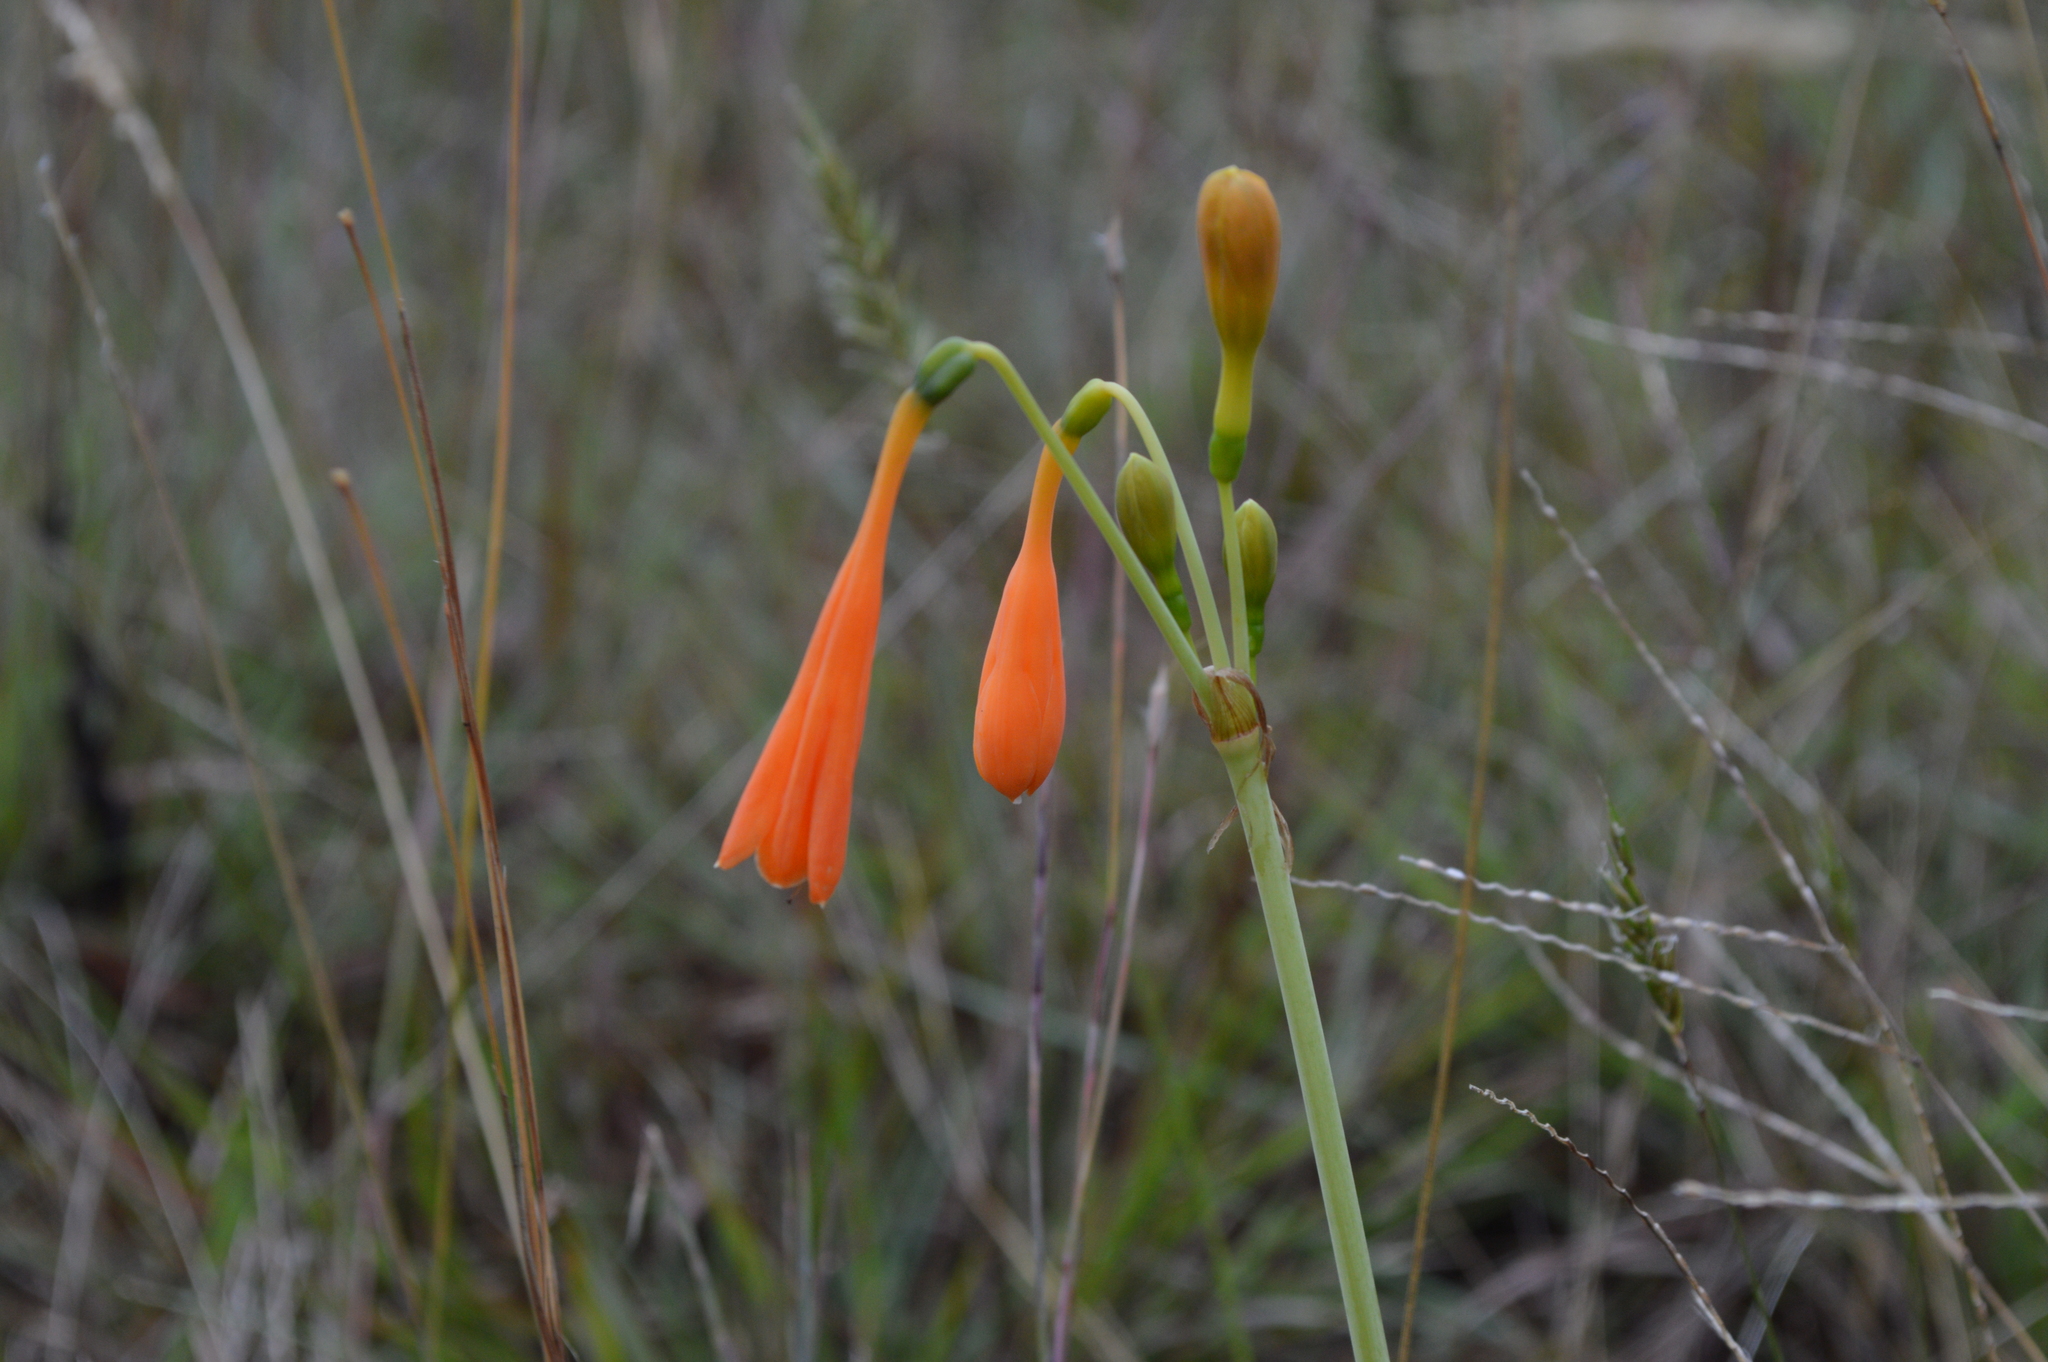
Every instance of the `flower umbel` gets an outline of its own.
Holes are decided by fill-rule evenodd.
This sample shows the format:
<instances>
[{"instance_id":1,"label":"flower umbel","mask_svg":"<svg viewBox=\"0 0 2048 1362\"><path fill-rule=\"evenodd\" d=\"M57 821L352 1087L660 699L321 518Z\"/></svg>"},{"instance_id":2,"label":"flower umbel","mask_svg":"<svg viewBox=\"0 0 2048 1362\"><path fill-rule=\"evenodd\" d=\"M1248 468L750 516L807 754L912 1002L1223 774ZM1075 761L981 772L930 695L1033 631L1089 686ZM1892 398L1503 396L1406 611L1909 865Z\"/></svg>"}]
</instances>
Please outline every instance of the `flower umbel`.
<instances>
[{"instance_id":1,"label":"flower umbel","mask_svg":"<svg viewBox=\"0 0 2048 1362\"><path fill-rule=\"evenodd\" d=\"M1014 802L1039 788L1050 774L1062 741L1065 713L1064 665L1057 579L1051 552L1051 525L1063 474L1050 449L1042 452L1034 483L1023 546L1006 583L983 666L975 718L973 748L978 771L990 785ZM1062 430L1070 453L1078 438Z\"/></svg>"},{"instance_id":2,"label":"flower umbel","mask_svg":"<svg viewBox=\"0 0 2048 1362\"><path fill-rule=\"evenodd\" d=\"M765 880L785 889L807 880L811 902L823 905L835 888L844 868L854 776L863 732L881 604L883 570L892 511L908 459L934 405L915 389L903 393L892 415L860 527L826 599L792 688L739 802L715 864L723 870L753 856Z\"/></svg>"}]
</instances>

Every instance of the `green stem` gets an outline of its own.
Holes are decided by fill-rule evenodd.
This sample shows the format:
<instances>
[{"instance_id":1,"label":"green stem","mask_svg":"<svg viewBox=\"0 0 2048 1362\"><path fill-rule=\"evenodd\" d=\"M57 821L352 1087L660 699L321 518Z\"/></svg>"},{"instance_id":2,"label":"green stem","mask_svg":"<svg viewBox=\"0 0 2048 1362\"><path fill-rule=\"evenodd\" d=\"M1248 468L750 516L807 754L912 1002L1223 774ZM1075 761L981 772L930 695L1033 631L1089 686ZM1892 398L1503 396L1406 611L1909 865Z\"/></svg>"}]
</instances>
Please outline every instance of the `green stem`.
<instances>
[{"instance_id":1,"label":"green stem","mask_svg":"<svg viewBox=\"0 0 2048 1362\"><path fill-rule=\"evenodd\" d=\"M1230 773L1268 929L1306 1109L1312 1144L1332 1239L1346 1317L1356 1362L1387 1362L1388 1354L1358 1197L1310 967L1292 889L1286 851L1271 798L1263 754L1264 732L1256 730L1216 745Z\"/></svg>"},{"instance_id":2,"label":"green stem","mask_svg":"<svg viewBox=\"0 0 2048 1362\"><path fill-rule=\"evenodd\" d=\"M1174 498L1177 533L1189 565L1213 663L1229 666L1229 636L1224 630L1205 563L1177 478L1145 410L1136 397L1120 384L1107 382L1106 386L1131 415L1150 456L1166 476Z\"/></svg>"},{"instance_id":3,"label":"green stem","mask_svg":"<svg viewBox=\"0 0 2048 1362\"><path fill-rule=\"evenodd\" d=\"M1240 539L1236 522L1232 483L1219 481L1217 485L1222 524L1227 581L1231 604L1233 630L1233 650L1239 667L1255 677L1249 634L1249 621L1243 579Z\"/></svg>"},{"instance_id":4,"label":"green stem","mask_svg":"<svg viewBox=\"0 0 2048 1362\"><path fill-rule=\"evenodd\" d=\"M994 367L1034 429L1062 469L1063 474L1130 579L1175 658L1198 694L1206 688L1204 669L1193 648L1121 530L1009 359L996 346L979 341L969 343L969 350L978 359Z\"/></svg>"}]
</instances>

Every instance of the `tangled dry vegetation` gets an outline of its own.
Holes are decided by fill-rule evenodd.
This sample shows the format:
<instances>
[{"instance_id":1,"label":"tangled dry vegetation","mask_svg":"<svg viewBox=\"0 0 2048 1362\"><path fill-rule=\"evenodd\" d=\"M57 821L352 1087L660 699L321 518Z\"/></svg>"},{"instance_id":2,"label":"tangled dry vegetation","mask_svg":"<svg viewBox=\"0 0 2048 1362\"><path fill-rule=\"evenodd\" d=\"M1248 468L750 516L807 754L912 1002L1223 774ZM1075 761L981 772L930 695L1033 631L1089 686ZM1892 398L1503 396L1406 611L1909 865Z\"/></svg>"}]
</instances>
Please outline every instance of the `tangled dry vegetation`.
<instances>
[{"instance_id":1,"label":"tangled dry vegetation","mask_svg":"<svg viewBox=\"0 0 2048 1362\"><path fill-rule=\"evenodd\" d=\"M0 1330L6 1357L530 1356L540 1349L520 1263L545 1200L566 1339L582 1359L1030 1356L1034 1340L1023 1038L1036 829L976 779L967 746L978 665L1037 450L994 383L949 402L899 506L850 863L826 913L710 869L719 834L859 505L887 406L926 342L953 330L996 339L1048 393L1112 371L1111 289L1100 234L1118 224L1131 378L1179 459L1199 461L1216 370L1188 206L1210 167L1256 165L1278 193L1288 237L1241 491L1272 511L1282 550L1261 678L1303 902L1383 1300L1397 1320L1425 1151L1481 708L1505 298L1518 318L1499 685L1461 1015L1417 1305L1417 1358L2038 1358L2047 1335L2048 541L2048 305L2016 198L2048 173L2048 87L2024 5L1757 6L1582 0L1449 12L1408 5L531 4L524 14L515 346L505 371L507 7L339 5L444 472L452 547L440 554L340 208L353 208L391 303L323 7L51 0L1 14L0 651ZM1074 1349L1092 1358L1333 1356L1344 1325L1262 923L1200 726L1169 705L1128 992L1083 1216ZM1134 627L1113 720L1110 560L1073 516L1057 532L1066 610L1069 740L1048 790L1045 1155L1056 1250L1071 1170L1087 988L1114 859L1129 870L1156 639ZM492 1095L498 1039L474 1005L430 770L462 813L463 705L443 635L441 557L494 645L487 752L522 977L544 1195L521 1189L523 1118ZM330 468L346 470L378 546L439 765L423 761L400 664ZM40 160L104 311L107 344L43 214ZM484 609L497 430L508 452L500 598ZM2014 176L1996 156L1950 31L1975 55ZM1546 1120L1602 1174L1489 1094ZM1673 1254L1726 1323L1717 1338Z\"/></svg>"}]
</instances>

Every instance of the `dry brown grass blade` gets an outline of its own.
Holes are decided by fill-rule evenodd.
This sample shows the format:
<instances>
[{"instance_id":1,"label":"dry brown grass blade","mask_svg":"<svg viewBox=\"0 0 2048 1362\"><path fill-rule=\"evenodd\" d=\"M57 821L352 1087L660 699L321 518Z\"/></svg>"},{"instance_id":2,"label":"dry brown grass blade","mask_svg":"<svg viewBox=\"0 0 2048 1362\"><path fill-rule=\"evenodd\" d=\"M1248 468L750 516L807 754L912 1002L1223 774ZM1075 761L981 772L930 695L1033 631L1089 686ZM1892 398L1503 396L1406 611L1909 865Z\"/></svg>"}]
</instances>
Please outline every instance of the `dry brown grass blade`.
<instances>
[{"instance_id":1,"label":"dry brown grass blade","mask_svg":"<svg viewBox=\"0 0 2048 1362\"><path fill-rule=\"evenodd\" d=\"M1522 221L1520 178L1522 49L1526 19L1522 0L1516 0L1512 14L1507 77L1501 94L1500 185L1505 219L1503 233L1503 314L1493 487L1492 549L1480 701L1458 911L1411 1249L1411 1257L1396 1351L1397 1362L1409 1362L1461 998L1496 706L1513 465Z\"/></svg>"},{"instance_id":2,"label":"dry brown grass blade","mask_svg":"<svg viewBox=\"0 0 2048 1362\"><path fill-rule=\"evenodd\" d=\"M248 726L246 715L150 435L135 401L133 385L116 349L106 315L88 273L78 243L63 215L46 157L37 166L45 212L97 333L101 360L123 410L137 452L145 468L182 578L193 602L195 618L222 703L228 714L264 833L306 965L316 1011L336 1069L336 1077L375 1199L377 1223L409 1313L418 1314L417 1285L400 1237L398 1220L370 1137L362 1085L342 1024L328 969L302 893L300 879Z\"/></svg>"},{"instance_id":3,"label":"dry brown grass blade","mask_svg":"<svg viewBox=\"0 0 2048 1362\"><path fill-rule=\"evenodd\" d=\"M537 1104L524 999L496 817L482 743L482 731L470 672L462 608L452 558L443 553L439 562L448 645L464 721L471 778L477 791L502 1005L506 1060L511 1081L510 1102L517 1145L518 1207L522 1267L547 1362L563 1362L568 1355L561 1327L560 1298L544 1194ZM410 327L401 313L400 334L427 463L441 542L450 542L445 493Z\"/></svg>"},{"instance_id":4,"label":"dry brown grass blade","mask_svg":"<svg viewBox=\"0 0 2048 1362\"><path fill-rule=\"evenodd\" d=\"M437 799L441 804L445 831L453 862L457 918L461 926L453 978L459 994L461 983L461 958L465 954L482 968L482 953L469 874L470 857L457 855L458 840L451 824L432 739L397 621L367 527L352 495L345 490L358 530L405 681L423 750L427 753ZM439 557L452 560L453 546L440 540L439 521L433 516L433 499L406 391L381 305L355 227L354 215L345 208L338 216L358 264L413 451L422 498ZM493 1074L502 1089L504 1065L497 1029L486 1007L485 1020ZM401 325L407 325L403 299L393 291Z\"/></svg>"},{"instance_id":5,"label":"dry brown grass blade","mask_svg":"<svg viewBox=\"0 0 2048 1362\"><path fill-rule=\"evenodd\" d=\"M380 300L358 236L353 212L345 208L338 215L363 280L404 428L437 554L452 561L454 546L442 539L412 406ZM408 325L405 299L354 86L352 72L334 0L322 0L336 66L392 292L394 307L402 326ZM481 971L482 954L471 891L469 846L450 839L459 915L466 937L465 949ZM484 1012L493 1078L500 1093L504 1087L504 1064L497 1030L487 1005ZM465 780L465 809L461 827L466 837L472 818L470 802L474 792ZM512 1205L509 1173L500 1160L500 1181L509 1213ZM422 741L432 752L428 730L422 725ZM495 1154L504 1143L501 1134L492 1147ZM472 1090L479 1089L472 1073Z\"/></svg>"},{"instance_id":6,"label":"dry brown grass blade","mask_svg":"<svg viewBox=\"0 0 2048 1362\"><path fill-rule=\"evenodd\" d=\"M430 1251L421 1352L422 1358L438 1358L449 1252L452 1240L452 1174L458 1089L453 1084L454 1047L443 1048L439 1125L431 1212ZM336 468L330 476L346 506L397 659L427 767L447 846L453 851L458 843L433 739L410 656L370 528L347 472ZM465 864L454 864L458 915L469 928L458 934L455 961L457 1000L465 999L472 967L481 978L482 966ZM364 263L351 221L344 222L360 263ZM496 1060L496 1032L490 1032ZM384 330L380 310L378 318L380 334Z\"/></svg>"},{"instance_id":7,"label":"dry brown grass blade","mask_svg":"<svg viewBox=\"0 0 2048 1362\"><path fill-rule=\"evenodd\" d=\"M1939 18L1963 67L2000 168L2003 173L2022 225L2044 296L2048 299L2048 262L2044 257L2033 214L2027 202L1978 71L1952 21L1946 0L1926 0L1929 6Z\"/></svg>"},{"instance_id":8,"label":"dry brown grass blade","mask_svg":"<svg viewBox=\"0 0 2048 1362\"><path fill-rule=\"evenodd\" d=\"M449 847L456 845L453 817L437 762L432 759L432 731L425 710L410 655L371 529L356 496L351 475L346 470L334 469L329 477L344 503L389 636L422 748L428 755L426 766ZM459 950L455 962L460 973L466 953ZM458 886L463 879L462 867L455 867ZM468 897L458 890L458 898L466 907Z\"/></svg>"}]
</instances>

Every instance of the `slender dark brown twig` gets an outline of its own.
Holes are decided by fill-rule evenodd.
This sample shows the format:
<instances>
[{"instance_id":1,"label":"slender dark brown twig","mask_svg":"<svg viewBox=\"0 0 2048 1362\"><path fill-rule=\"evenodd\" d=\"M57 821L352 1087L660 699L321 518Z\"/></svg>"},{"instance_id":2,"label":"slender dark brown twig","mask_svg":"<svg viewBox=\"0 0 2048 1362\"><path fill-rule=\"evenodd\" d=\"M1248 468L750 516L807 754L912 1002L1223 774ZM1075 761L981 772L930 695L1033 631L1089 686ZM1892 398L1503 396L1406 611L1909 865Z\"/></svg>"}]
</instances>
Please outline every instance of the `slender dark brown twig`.
<instances>
[{"instance_id":1,"label":"slender dark brown twig","mask_svg":"<svg viewBox=\"0 0 2048 1362\"><path fill-rule=\"evenodd\" d=\"M430 1244L424 1327L421 1332L421 1357L431 1361L439 1358L448 1262L453 1230L453 1161L459 1092L454 1083L455 1050L452 1045L443 1048L437 1144L431 1195ZM414 718L450 855L458 845L453 819L422 698L371 529L354 492L351 476L338 468L329 475L346 506L380 606ZM448 1006L462 1007L473 961L478 978L483 969L465 865L454 864L458 916L468 923L468 930L455 932L454 985ZM362 261L352 222L348 222L350 241ZM491 1030L494 1059L496 1054L496 1030Z\"/></svg>"},{"instance_id":2,"label":"slender dark brown twig","mask_svg":"<svg viewBox=\"0 0 2048 1362\"><path fill-rule=\"evenodd\" d=\"M1500 192L1503 205L1503 315L1494 466L1492 547L1479 712L1456 927L1435 1076L1422 1177L1418 1194L1410 1263L1396 1354L1397 1362L1409 1361L1461 999L1496 707L1515 440L1515 408L1522 214L1520 196L1522 46L1525 20L1522 0L1513 5L1507 79L1503 87L1500 121Z\"/></svg>"},{"instance_id":3,"label":"slender dark brown twig","mask_svg":"<svg viewBox=\"0 0 2048 1362\"><path fill-rule=\"evenodd\" d=\"M434 499L412 414L412 408L380 302L356 231L354 214L345 208L337 215L358 264L405 422L412 448L423 501L438 559L452 561L453 546L441 539L442 522L434 516ZM456 855L453 867L456 892L456 912L464 931L455 954L458 960L465 949L481 970L483 956L469 876L469 857ZM483 1012L494 1078L501 1090L505 1085L504 1064L497 1026L487 1005ZM410 329L402 295L394 289L394 302L401 328ZM421 723L421 739L432 759L431 739L422 719L423 711L416 706L416 721ZM452 856L457 845L452 837L450 843Z\"/></svg>"},{"instance_id":4,"label":"slender dark brown twig","mask_svg":"<svg viewBox=\"0 0 2048 1362\"><path fill-rule=\"evenodd\" d=\"M1926 0L1929 6L1939 18L1961 62L1999 165L2003 173L2020 219L2044 295L2048 299L2048 260L2044 260L2043 249L2036 229L2034 217L2011 162L2005 142L1978 71L1952 21L1947 0Z\"/></svg>"},{"instance_id":5,"label":"slender dark brown twig","mask_svg":"<svg viewBox=\"0 0 2048 1362\"><path fill-rule=\"evenodd\" d=\"M439 561L447 637L463 715L471 774L477 793L498 970L518 1158L517 1179L522 1238L522 1263L546 1362L564 1362L568 1351L561 1330L559 1292L542 1183L538 1117L525 1007L497 821L482 744L482 733L470 671L462 610L452 557L444 552ZM400 336L427 462L440 543L452 543L442 477L409 323L400 312Z\"/></svg>"}]
</instances>

